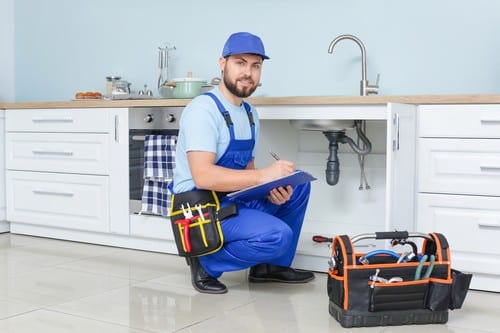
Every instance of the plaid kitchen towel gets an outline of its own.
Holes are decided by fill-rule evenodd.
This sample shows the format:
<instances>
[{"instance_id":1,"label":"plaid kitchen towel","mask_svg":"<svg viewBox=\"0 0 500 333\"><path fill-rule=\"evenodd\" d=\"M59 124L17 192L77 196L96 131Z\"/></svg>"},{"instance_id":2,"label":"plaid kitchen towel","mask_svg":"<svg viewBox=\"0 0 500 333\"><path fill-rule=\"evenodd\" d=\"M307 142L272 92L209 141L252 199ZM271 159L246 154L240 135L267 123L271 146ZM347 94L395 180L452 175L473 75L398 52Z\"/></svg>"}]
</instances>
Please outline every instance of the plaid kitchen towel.
<instances>
[{"instance_id":1,"label":"plaid kitchen towel","mask_svg":"<svg viewBox=\"0 0 500 333\"><path fill-rule=\"evenodd\" d=\"M146 135L144 143L144 179L154 179L163 181L172 179L173 175L173 170L175 167L175 153L177 136L173 135Z\"/></svg>"},{"instance_id":2,"label":"plaid kitchen towel","mask_svg":"<svg viewBox=\"0 0 500 333\"><path fill-rule=\"evenodd\" d=\"M170 208L171 195L168 189L168 182L162 182L150 180L144 180L144 187L142 199L142 207L141 212L151 214L163 216L168 216L169 206Z\"/></svg>"},{"instance_id":3,"label":"plaid kitchen towel","mask_svg":"<svg viewBox=\"0 0 500 333\"><path fill-rule=\"evenodd\" d=\"M168 212L170 205L171 195L168 189L168 185L173 176L173 171L175 167L175 160L176 136L162 135L148 135L145 137L144 150L144 185L142 199L142 207L141 212L164 216L168 216Z\"/></svg>"}]
</instances>

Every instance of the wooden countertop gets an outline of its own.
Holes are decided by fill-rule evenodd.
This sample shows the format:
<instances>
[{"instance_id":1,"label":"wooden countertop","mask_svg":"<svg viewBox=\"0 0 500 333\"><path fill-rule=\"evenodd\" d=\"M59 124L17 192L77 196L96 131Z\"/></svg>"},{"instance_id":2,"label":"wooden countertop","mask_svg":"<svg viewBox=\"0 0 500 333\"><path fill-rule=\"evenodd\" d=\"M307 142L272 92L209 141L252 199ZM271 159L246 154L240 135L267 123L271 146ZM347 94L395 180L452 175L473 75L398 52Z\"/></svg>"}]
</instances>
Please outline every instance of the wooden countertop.
<instances>
[{"instance_id":1,"label":"wooden countertop","mask_svg":"<svg viewBox=\"0 0 500 333\"><path fill-rule=\"evenodd\" d=\"M377 95L373 96L311 96L257 97L248 99L249 102L256 106L261 105L377 105L391 103L414 104L418 105L425 104L500 104L500 94L463 94L459 95L423 95L381 96ZM152 99L150 100L92 100L70 101L36 102L4 103L0 103L0 109L24 109L47 108L107 108L152 107L175 106L184 106L191 100L187 99Z\"/></svg>"}]
</instances>

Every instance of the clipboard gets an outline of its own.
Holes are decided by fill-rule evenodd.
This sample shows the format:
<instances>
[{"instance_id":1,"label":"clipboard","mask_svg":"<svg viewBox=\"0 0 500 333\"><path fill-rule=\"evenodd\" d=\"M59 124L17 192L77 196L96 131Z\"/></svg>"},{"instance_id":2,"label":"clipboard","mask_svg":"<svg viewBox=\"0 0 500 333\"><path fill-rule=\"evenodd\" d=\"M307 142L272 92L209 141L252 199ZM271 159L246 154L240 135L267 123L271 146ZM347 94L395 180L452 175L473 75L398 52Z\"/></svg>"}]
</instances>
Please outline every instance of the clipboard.
<instances>
[{"instance_id":1,"label":"clipboard","mask_svg":"<svg viewBox=\"0 0 500 333\"><path fill-rule=\"evenodd\" d=\"M273 180L269 182L257 185L252 186L244 189L227 194L227 197L233 200L250 200L259 199L264 197L268 195L271 190L278 187L290 185L295 186L299 185L316 180L316 178L307 172L300 170L298 170L293 173L289 175Z\"/></svg>"}]
</instances>

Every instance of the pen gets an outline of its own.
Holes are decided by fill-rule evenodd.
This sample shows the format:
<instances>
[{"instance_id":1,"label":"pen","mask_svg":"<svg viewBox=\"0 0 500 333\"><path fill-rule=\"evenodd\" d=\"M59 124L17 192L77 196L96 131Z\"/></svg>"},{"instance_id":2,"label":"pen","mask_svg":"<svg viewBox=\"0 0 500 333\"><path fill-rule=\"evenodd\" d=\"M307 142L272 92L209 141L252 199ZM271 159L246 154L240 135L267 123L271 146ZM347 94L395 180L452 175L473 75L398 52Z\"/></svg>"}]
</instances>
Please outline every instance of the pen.
<instances>
[{"instance_id":1,"label":"pen","mask_svg":"<svg viewBox=\"0 0 500 333\"><path fill-rule=\"evenodd\" d=\"M280 159L279 157L275 152L271 151L270 152L271 156L277 161L281 160Z\"/></svg>"}]
</instances>

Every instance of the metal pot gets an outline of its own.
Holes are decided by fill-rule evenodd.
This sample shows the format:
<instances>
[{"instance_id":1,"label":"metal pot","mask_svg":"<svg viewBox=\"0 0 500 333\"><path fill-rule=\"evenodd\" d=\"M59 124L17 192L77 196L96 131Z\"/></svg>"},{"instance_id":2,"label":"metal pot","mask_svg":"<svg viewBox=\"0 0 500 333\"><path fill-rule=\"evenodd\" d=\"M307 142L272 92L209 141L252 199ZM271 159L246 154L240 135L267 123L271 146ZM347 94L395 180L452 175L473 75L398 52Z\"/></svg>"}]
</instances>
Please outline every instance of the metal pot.
<instances>
[{"instance_id":1,"label":"metal pot","mask_svg":"<svg viewBox=\"0 0 500 333\"><path fill-rule=\"evenodd\" d=\"M198 96L201 92L202 87L206 84L206 80L198 78L185 77L187 78L179 78L172 80L175 84L175 88L173 90L173 98L192 98Z\"/></svg>"}]
</instances>

